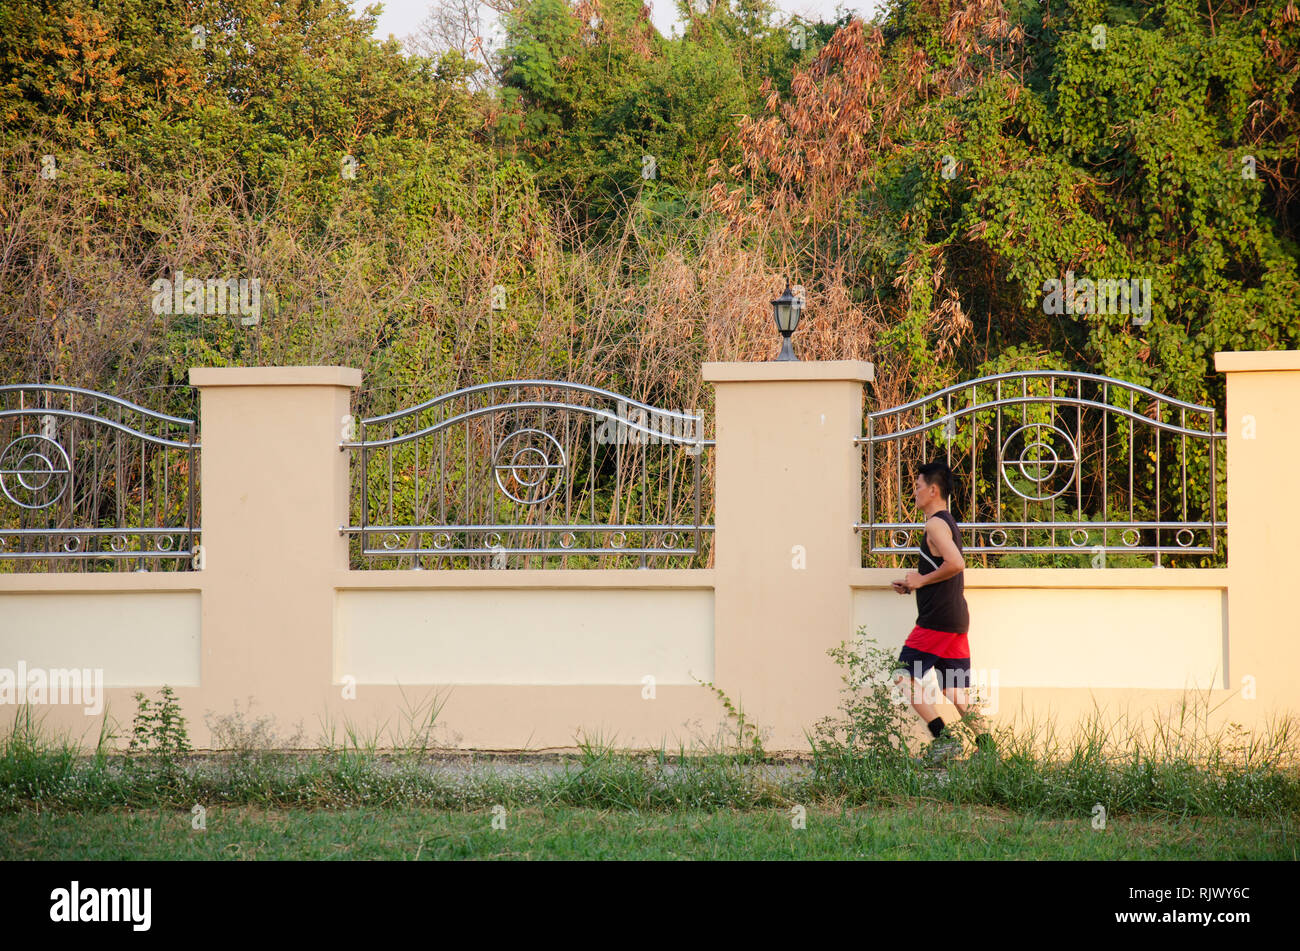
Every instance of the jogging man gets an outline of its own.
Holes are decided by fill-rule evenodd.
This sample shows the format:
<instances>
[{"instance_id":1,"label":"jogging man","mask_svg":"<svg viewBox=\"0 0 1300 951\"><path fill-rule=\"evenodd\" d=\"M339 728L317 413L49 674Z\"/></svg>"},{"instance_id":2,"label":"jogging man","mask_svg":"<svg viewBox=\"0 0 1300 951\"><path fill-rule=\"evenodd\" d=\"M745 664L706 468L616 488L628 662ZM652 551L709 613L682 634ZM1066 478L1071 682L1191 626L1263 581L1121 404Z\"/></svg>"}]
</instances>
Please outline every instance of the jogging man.
<instances>
[{"instance_id":1,"label":"jogging man","mask_svg":"<svg viewBox=\"0 0 1300 951\"><path fill-rule=\"evenodd\" d=\"M945 695L976 730L979 750L992 750L993 742L976 705L968 703L970 652L968 643L969 613L964 594L964 561L961 551L960 531L947 506L953 487L953 474L945 462L935 461L919 466L912 490L917 507L926 514L925 533L921 542L919 571L909 572L903 580L891 582L894 590L901 594L917 593L918 618L901 651L894 683L902 689L911 688L910 703L926 723L933 739L926 756L934 763L961 752L961 741L946 728L933 705L925 702L920 683L929 670L934 669Z\"/></svg>"}]
</instances>

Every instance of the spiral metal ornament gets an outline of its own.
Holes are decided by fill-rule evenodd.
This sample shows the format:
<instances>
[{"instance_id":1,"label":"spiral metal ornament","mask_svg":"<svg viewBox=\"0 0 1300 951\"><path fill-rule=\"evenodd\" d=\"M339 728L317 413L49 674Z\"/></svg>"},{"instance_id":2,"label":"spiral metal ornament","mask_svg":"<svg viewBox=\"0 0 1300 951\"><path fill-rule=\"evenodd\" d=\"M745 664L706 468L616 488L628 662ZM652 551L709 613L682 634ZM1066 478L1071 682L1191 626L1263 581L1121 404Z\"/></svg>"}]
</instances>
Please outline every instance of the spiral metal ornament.
<instances>
[{"instance_id":1,"label":"spiral metal ornament","mask_svg":"<svg viewBox=\"0 0 1300 951\"><path fill-rule=\"evenodd\" d=\"M1067 490L1074 479L1079 463L1078 448L1067 432L1053 425L1044 423L1032 423L1020 427L1011 433L1001 447L999 463L1003 480L1015 494L1029 501L1047 501L1057 497ZM1057 452L1056 445L1061 445L1067 449L1065 456Z\"/></svg>"},{"instance_id":2,"label":"spiral metal ornament","mask_svg":"<svg viewBox=\"0 0 1300 951\"><path fill-rule=\"evenodd\" d=\"M52 506L66 492L71 473L70 459L63 447L53 440L42 435L31 434L18 437L11 441L0 454L0 491L13 503L24 509L37 510Z\"/></svg>"},{"instance_id":3,"label":"spiral metal ornament","mask_svg":"<svg viewBox=\"0 0 1300 951\"><path fill-rule=\"evenodd\" d=\"M550 499L559 489L562 479L557 474L567 468L567 459L563 447L555 437L540 429L527 428L511 432L498 446L493 467L495 479L500 490L506 497L521 504L534 505Z\"/></svg>"}]
</instances>

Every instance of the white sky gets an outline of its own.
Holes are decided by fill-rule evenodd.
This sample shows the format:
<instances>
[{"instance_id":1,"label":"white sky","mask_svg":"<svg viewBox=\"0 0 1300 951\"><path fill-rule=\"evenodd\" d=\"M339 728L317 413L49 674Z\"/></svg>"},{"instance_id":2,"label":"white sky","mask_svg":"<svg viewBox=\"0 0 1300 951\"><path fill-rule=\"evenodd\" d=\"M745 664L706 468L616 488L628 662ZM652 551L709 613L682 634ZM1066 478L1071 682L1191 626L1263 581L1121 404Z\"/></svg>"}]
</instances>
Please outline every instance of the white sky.
<instances>
[{"instance_id":1,"label":"white sky","mask_svg":"<svg viewBox=\"0 0 1300 951\"><path fill-rule=\"evenodd\" d=\"M377 22L376 37L383 38L391 34L400 40L417 31L432 5L433 0L386 0ZM865 17L870 16L879 5L875 0L777 0L776 5L781 12L787 14L798 14L810 20L820 19L828 21L834 18L837 6ZM670 0L645 0L651 7L652 21L661 33L667 36L674 25L681 27L676 15L676 5ZM359 12L374 0L351 0L352 7ZM483 8L486 15L492 16L491 11Z\"/></svg>"}]
</instances>

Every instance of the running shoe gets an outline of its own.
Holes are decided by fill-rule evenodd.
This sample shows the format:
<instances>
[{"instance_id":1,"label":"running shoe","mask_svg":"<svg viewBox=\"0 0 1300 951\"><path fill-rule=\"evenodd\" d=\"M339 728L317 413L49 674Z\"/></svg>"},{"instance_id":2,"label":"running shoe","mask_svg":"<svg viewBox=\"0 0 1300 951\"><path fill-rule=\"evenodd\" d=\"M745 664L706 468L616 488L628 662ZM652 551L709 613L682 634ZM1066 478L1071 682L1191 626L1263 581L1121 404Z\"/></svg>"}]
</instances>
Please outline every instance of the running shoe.
<instances>
[{"instance_id":1,"label":"running shoe","mask_svg":"<svg viewBox=\"0 0 1300 951\"><path fill-rule=\"evenodd\" d=\"M962 742L945 729L930 744L927 749L926 756L927 761L932 764L943 763L962 752Z\"/></svg>"}]
</instances>

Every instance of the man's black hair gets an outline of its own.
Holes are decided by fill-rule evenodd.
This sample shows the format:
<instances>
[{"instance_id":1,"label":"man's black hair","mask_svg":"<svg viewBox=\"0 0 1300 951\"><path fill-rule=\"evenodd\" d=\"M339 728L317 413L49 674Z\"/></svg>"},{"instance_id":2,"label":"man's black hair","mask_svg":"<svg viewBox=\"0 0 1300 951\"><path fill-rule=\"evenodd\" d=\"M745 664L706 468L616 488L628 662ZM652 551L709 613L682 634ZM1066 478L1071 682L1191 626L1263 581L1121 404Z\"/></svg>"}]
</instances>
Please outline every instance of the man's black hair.
<instances>
[{"instance_id":1,"label":"man's black hair","mask_svg":"<svg viewBox=\"0 0 1300 951\"><path fill-rule=\"evenodd\" d=\"M916 473L929 485L938 487L941 496L946 504L949 500L953 490L953 473L945 462L938 460L933 460L918 467Z\"/></svg>"}]
</instances>

